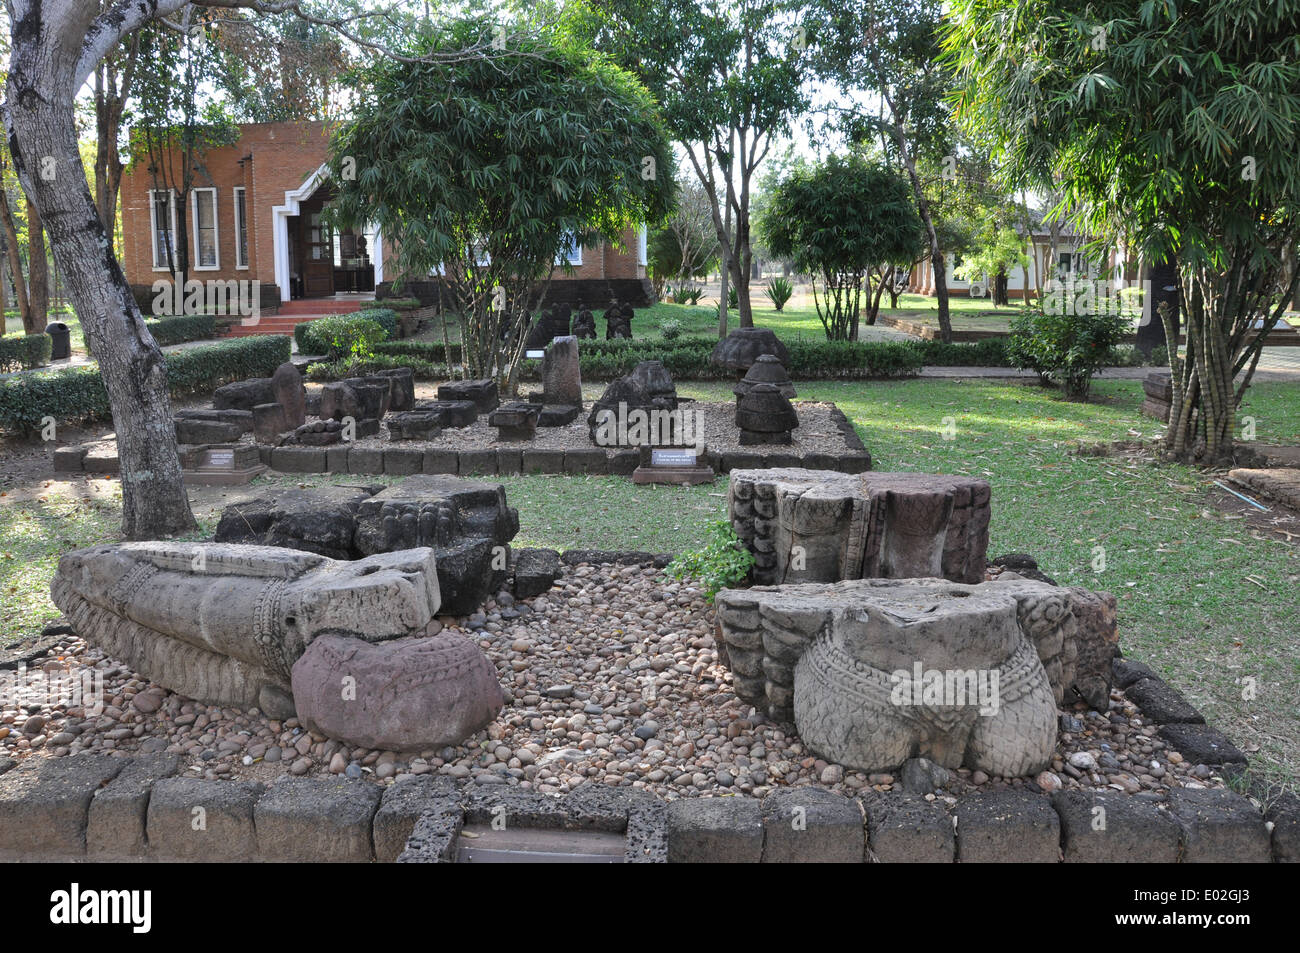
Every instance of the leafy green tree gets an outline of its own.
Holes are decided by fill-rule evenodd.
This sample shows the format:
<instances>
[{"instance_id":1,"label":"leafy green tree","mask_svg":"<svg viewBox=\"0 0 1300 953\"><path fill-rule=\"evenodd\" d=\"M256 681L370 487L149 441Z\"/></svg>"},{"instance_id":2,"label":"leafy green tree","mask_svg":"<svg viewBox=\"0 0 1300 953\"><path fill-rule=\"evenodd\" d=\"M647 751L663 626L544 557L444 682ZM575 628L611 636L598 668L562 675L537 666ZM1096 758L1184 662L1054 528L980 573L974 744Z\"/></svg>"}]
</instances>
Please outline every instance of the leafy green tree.
<instances>
[{"instance_id":1,"label":"leafy green tree","mask_svg":"<svg viewBox=\"0 0 1300 953\"><path fill-rule=\"evenodd\" d=\"M960 120L989 137L1012 187L1054 177L1077 226L1108 244L1121 243L1151 262L1177 259L1187 343L1184 356L1169 347L1174 399L1163 448L1171 457L1219 465L1231 460L1236 411L1255 370L1266 335L1293 300L1300 277L1294 252L1300 235L1300 71L1300 0L1185 0L1181 3L1108 0L1081 7L1056 0L953 0L945 48L962 85L956 103ZM1171 310L1161 308L1167 338L1177 341Z\"/></svg>"},{"instance_id":2,"label":"leafy green tree","mask_svg":"<svg viewBox=\"0 0 1300 953\"><path fill-rule=\"evenodd\" d=\"M653 4L640 0L591 0L602 18L598 42L641 78L662 105L671 136L683 146L691 166L709 198L714 228L723 254L723 292L720 297L720 331L725 334L727 283L736 288L740 327L753 327L750 287L751 261L751 190L755 174L773 144L809 106L803 54L808 42L795 17L797 7L788 0L664 0Z\"/></svg>"},{"instance_id":3,"label":"leafy green tree","mask_svg":"<svg viewBox=\"0 0 1300 953\"><path fill-rule=\"evenodd\" d=\"M1025 252L1025 239L1010 225L990 222L977 238L975 250L965 256L962 265L954 271L961 280L980 281L987 275L993 278L992 292L995 305L1006 305L1008 301L1007 290L1007 272L1011 267L1027 265L1028 256Z\"/></svg>"},{"instance_id":4,"label":"leafy green tree","mask_svg":"<svg viewBox=\"0 0 1300 953\"><path fill-rule=\"evenodd\" d=\"M774 192L771 206L763 221L766 242L775 254L792 258L799 270L811 274L815 305L829 340L858 340L864 282L875 265L911 261L924 238L907 181L894 169L854 156L846 158L831 156L824 163L797 168ZM868 324L874 324L880 300L878 292L873 300L868 282ZM824 290L819 294L816 286L819 276Z\"/></svg>"},{"instance_id":5,"label":"leafy green tree","mask_svg":"<svg viewBox=\"0 0 1300 953\"><path fill-rule=\"evenodd\" d=\"M945 253L923 170L924 164L955 160L955 128L946 99L952 88L952 78L939 61L943 0L861 0L849 4L839 0L811 0L807 19L813 31L819 73L847 94L867 93L841 108L844 127L852 139L863 143L878 140L908 176L917 210L925 230L934 275L938 321L943 341L952 341Z\"/></svg>"},{"instance_id":6,"label":"leafy green tree","mask_svg":"<svg viewBox=\"0 0 1300 953\"><path fill-rule=\"evenodd\" d=\"M378 225L395 251L399 273L410 278L442 272L461 320L466 370L470 377L495 377L508 394L515 390L527 315L538 306L558 259L574 243L617 242L627 226L664 217L671 197L671 146L652 98L635 78L569 36L555 33L548 39L496 29L478 21L457 21L415 39L408 61L385 59L357 73L359 92L353 118L332 139L329 167L338 190L332 205L333 222L346 227L368 222ZM505 54L494 58L450 55L482 44L484 35Z\"/></svg>"},{"instance_id":7,"label":"leafy green tree","mask_svg":"<svg viewBox=\"0 0 1300 953\"><path fill-rule=\"evenodd\" d=\"M179 32L155 24L140 33L140 56L150 65L137 77L135 114L130 143L131 163L144 165L155 193L170 194L174 207L175 235L169 226L163 249L169 274L183 284L191 271L190 198L193 189L212 183L204 162L209 149L234 143L239 131L224 103L209 94L223 69L222 55L213 40L212 13L187 7Z\"/></svg>"}]
</instances>

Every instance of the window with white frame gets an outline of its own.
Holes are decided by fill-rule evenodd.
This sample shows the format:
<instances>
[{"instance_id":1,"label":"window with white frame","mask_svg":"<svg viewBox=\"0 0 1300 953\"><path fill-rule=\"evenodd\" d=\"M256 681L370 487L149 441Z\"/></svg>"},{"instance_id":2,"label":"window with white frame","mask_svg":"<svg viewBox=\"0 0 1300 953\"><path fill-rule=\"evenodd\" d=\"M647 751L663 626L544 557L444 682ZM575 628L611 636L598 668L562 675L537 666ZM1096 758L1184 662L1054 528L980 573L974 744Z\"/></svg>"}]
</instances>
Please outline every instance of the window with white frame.
<instances>
[{"instance_id":1,"label":"window with white frame","mask_svg":"<svg viewBox=\"0 0 1300 953\"><path fill-rule=\"evenodd\" d=\"M638 234L638 255L637 264L645 267L648 263L648 228L644 223L639 227Z\"/></svg>"},{"instance_id":2,"label":"window with white frame","mask_svg":"<svg viewBox=\"0 0 1300 953\"><path fill-rule=\"evenodd\" d=\"M233 192L234 224L235 232L235 250L236 268L245 269L249 268L248 259L248 245L247 222L246 187L234 187Z\"/></svg>"},{"instance_id":3,"label":"window with white frame","mask_svg":"<svg viewBox=\"0 0 1300 953\"><path fill-rule=\"evenodd\" d=\"M194 236L194 270L215 270L219 268L217 219L217 190L213 188L194 188L191 193Z\"/></svg>"},{"instance_id":4,"label":"window with white frame","mask_svg":"<svg viewBox=\"0 0 1300 953\"><path fill-rule=\"evenodd\" d=\"M170 190L150 190L150 226L152 238L152 248L153 270L167 271L174 260L174 238L176 227L174 192Z\"/></svg>"},{"instance_id":5,"label":"window with white frame","mask_svg":"<svg viewBox=\"0 0 1300 953\"><path fill-rule=\"evenodd\" d=\"M559 251L555 260L555 265L562 265L566 263L572 266L580 266L583 262L583 250L581 244L576 241L576 237L572 232L568 232L562 237Z\"/></svg>"}]
</instances>

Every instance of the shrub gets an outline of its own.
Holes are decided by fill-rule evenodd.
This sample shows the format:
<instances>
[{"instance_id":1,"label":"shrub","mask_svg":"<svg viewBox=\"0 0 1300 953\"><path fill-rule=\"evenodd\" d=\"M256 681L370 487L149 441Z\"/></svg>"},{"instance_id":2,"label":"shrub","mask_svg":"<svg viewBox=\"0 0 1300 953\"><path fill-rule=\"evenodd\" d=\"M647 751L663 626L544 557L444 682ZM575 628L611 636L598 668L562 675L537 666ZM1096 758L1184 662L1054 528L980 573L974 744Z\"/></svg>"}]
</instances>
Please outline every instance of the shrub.
<instances>
[{"instance_id":1,"label":"shrub","mask_svg":"<svg viewBox=\"0 0 1300 953\"><path fill-rule=\"evenodd\" d=\"M680 337L684 330L684 327L681 321L675 318L668 318L661 321L659 325L659 329L662 337L666 340L673 341Z\"/></svg>"},{"instance_id":2,"label":"shrub","mask_svg":"<svg viewBox=\"0 0 1300 953\"><path fill-rule=\"evenodd\" d=\"M1087 400L1093 375L1106 364L1111 352L1123 339L1130 329L1129 319L1121 314L1058 314L1042 312L1032 312L1013 318L1007 347L1008 357L1014 366L1036 371L1043 379L1060 382L1070 400Z\"/></svg>"},{"instance_id":3,"label":"shrub","mask_svg":"<svg viewBox=\"0 0 1300 953\"><path fill-rule=\"evenodd\" d=\"M384 308L398 311L413 310L418 310L421 306L419 299L411 297L404 297L402 298L386 298L382 299L382 304Z\"/></svg>"},{"instance_id":4,"label":"shrub","mask_svg":"<svg viewBox=\"0 0 1300 953\"><path fill-rule=\"evenodd\" d=\"M77 422L108 417L111 412L98 367L92 365L22 375L0 380L0 431L32 431L38 429L46 416L53 417L57 423ZM236 338L169 354L166 358L169 388L174 397L211 389L228 382L247 378L268 376L290 357L290 340L282 334Z\"/></svg>"},{"instance_id":5,"label":"shrub","mask_svg":"<svg viewBox=\"0 0 1300 953\"><path fill-rule=\"evenodd\" d=\"M53 341L49 334L40 334L6 337L0 338L0 373L31 369L47 365L51 357Z\"/></svg>"},{"instance_id":6,"label":"shrub","mask_svg":"<svg viewBox=\"0 0 1300 953\"><path fill-rule=\"evenodd\" d=\"M448 379L450 373L445 363L437 363L417 357L375 354L365 358L347 358L332 362L318 362L309 366L307 376L310 380L318 382L334 381L373 374L381 370L401 368L410 368L416 380L440 381Z\"/></svg>"},{"instance_id":7,"label":"shrub","mask_svg":"<svg viewBox=\"0 0 1300 953\"><path fill-rule=\"evenodd\" d=\"M737 310L739 306L738 299L738 291L735 285L730 285L728 289L728 297L727 306L728 310Z\"/></svg>"},{"instance_id":8,"label":"shrub","mask_svg":"<svg viewBox=\"0 0 1300 953\"><path fill-rule=\"evenodd\" d=\"M294 337L301 354L326 354L335 361L351 351L336 351L335 340L343 342L341 346L349 348L363 339L368 340L371 347L379 341L386 341L396 337L398 324L397 312L389 308L374 308L347 314L330 315L296 325L294 329ZM354 326L364 327L368 324L377 324L382 330L382 334L372 340L373 329L363 333Z\"/></svg>"},{"instance_id":9,"label":"shrub","mask_svg":"<svg viewBox=\"0 0 1300 953\"><path fill-rule=\"evenodd\" d=\"M693 578L704 586L707 600L711 603L720 589L736 586L745 580L754 561L754 557L735 534L729 522L723 519L714 523L710 529L706 544L702 549L681 554L667 567L666 574L675 579Z\"/></svg>"},{"instance_id":10,"label":"shrub","mask_svg":"<svg viewBox=\"0 0 1300 953\"><path fill-rule=\"evenodd\" d=\"M1010 366L1007 350L1007 338L985 338L977 342L947 343L936 340L923 340L905 343L919 354L925 366L967 366L1000 367Z\"/></svg>"},{"instance_id":11,"label":"shrub","mask_svg":"<svg viewBox=\"0 0 1300 953\"><path fill-rule=\"evenodd\" d=\"M793 286L789 280L783 277L777 277L770 280L765 291L778 313L782 311L785 303L790 299L793 293Z\"/></svg>"},{"instance_id":12,"label":"shrub","mask_svg":"<svg viewBox=\"0 0 1300 953\"><path fill-rule=\"evenodd\" d=\"M160 347L194 341L214 338L216 334L216 321L214 316L209 314L186 314L146 321L146 326Z\"/></svg>"},{"instance_id":13,"label":"shrub","mask_svg":"<svg viewBox=\"0 0 1300 953\"><path fill-rule=\"evenodd\" d=\"M1169 351L1167 345L1158 345L1152 349L1149 361L1152 366L1165 367L1169 367Z\"/></svg>"}]
</instances>

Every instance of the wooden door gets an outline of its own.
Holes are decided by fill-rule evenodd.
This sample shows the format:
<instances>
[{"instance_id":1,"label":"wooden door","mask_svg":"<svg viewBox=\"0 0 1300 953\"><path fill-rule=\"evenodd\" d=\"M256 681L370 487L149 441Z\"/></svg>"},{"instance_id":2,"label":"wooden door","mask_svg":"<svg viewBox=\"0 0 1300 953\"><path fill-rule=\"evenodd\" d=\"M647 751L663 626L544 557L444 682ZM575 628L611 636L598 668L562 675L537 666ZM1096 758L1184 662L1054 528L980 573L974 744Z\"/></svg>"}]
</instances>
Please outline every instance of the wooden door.
<instances>
[{"instance_id":1,"label":"wooden door","mask_svg":"<svg viewBox=\"0 0 1300 953\"><path fill-rule=\"evenodd\" d=\"M334 295L332 234L322 223L320 210L303 212L300 217L302 258L303 292L304 297L318 297Z\"/></svg>"}]
</instances>

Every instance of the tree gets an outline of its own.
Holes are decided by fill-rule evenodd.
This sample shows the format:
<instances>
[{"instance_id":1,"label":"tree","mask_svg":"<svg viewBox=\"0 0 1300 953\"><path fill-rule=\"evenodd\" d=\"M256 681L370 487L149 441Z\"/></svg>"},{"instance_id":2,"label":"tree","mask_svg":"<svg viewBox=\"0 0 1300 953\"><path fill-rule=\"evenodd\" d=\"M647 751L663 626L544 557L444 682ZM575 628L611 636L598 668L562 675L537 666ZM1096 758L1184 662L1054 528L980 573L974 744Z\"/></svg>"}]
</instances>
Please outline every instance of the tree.
<instances>
[{"instance_id":1,"label":"tree","mask_svg":"<svg viewBox=\"0 0 1300 953\"><path fill-rule=\"evenodd\" d=\"M497 32L502 58L469 57L450 63L381 61L359 74L362 89L353 118L332 139L330 167L338 192L332 204L333 222L349 227L366 221L378 225L394 247L402 275L416 277L442 271L461 319L466 372L472 377L496 377L506 393L514 393L528 312L537 308L558 258L575 243L617 242L627 226L663 217L671 196L671 145L650 95L631 75L558 30L546 39ZM413 55L433 57L471 48L485 34L481 20L458 22L417 39Z\"/></svg>"},{"instance_id":2,"label":"tree","mask_svg":"<svg viewBox=\"0 0 1300 953\"><path fill-rule=\"evenodd\" d=\"M132 93L139 65L140 33L131 35L95 67L93 104L96 133L96 152L94 162L94 193L96 206L108 237L110 252L113 248L121 179L125 166L121 159L119 145L122 119Z\"/></svg>"},{"instance_id":3,"label":"tree","mask_svg":"<svg viewBox=\"0 0 1300 953\"><path fill-rule=\"evenodd\" d=\"M674 209L665 224L655 230L651 237L648 256L658 278L674 277L680 287L704 275L719 258L720 247L713 226L709 199L705 191L696 181L678 183Z\"/></svg>"},{"instance_id":4,"label":"tree","mask_svg":"<svg viewBox=\"0 0 1300 953\"><path fill-rule=\"evenodd\" d=\"M77 141L75 97L101 61L132 33L154 21L168 21L188 4L183 0L151 0L145 4L117 0L102 10L100 0L12 0L8 4L10 50L4 102L0 107L16 173L26 193L40 210L62 278L99 367L112 410L118 444L123 495L122 533L131 538L157 538L186 531L195 526L186 495L176 449L164 357L148 330L110 245L81 162ZM363 48L384 52L384 45L357 32L357 15L321 18L299 8L299 0L207 0L208 7L253 9L261 13L294 13L313 22L325 22ZM459 55L494 56L489 40Z\"/></svg>"},{"instance_id":5,"label":"tree","mask_svg":"<svg viewBox=\"0 0 1300 953\"><path fill-rule=\"evenodd\" d=\"M734 0L704 4L695 0L668 0L650 5L642 0L592 0L603 17L598 41L645 82L662 106L669 131L682 146L709 199L713 223L722 252L724 279L720 304L720 331L725 335L728 281L736 288L740 327L753 327L750 287L751 260L751 189L756 171L773 144L808 107L802 52L808 42L794 16L796 7L787 0Z\"/></svg>"},{"instance_id":6,"label":"tree","mask_svg":"<svg viewBox=\"0 0 1300 953\"><path fill-rule=\"evenodd\" d=\"M822 164L797 168L773 193L769 212L763 219L765 240L775 255L791 257L799 270L811 273L815 305L829 340L858 340L863 281L874 266L911 260L922 243L923 231L912 200L908 182L888 166L871 163L856 155L846 158L831 156ZM879 287L873 300L868 285L868 324L874 324L880 298ZM823 282L823 294L818 296L817 277Z\"/></svg>"},{"instance_id":7,"label":"tree","mask_svg":"<svg viewBox=\"0 0 1300 953\"><path fill-rule=\"evenodd\" d=\"M963 263L956 271L957 276L966 281L980 281L987 275L993 277L993 302L996 306L1009 304L1007 292L1007 270L1013 267L1027 265L1028 257L1024 251L1025 239L1010 225L990 221L977 239L976 251L965 256Z\"/></svg>"},{"instance_id":8,"label":"tree","mask_svg":"<svg viewBox=\"0 0 1300 953\"><path fill-rule=\"evenodd\" d=\"M1174 401L1162 446L1170 457L1220 465L1231 460L1236 408L1254 373L1267 332L1277 324L1300 283L1293 251L1300 239L1300 157L1294 147L1300 128L1300 62L1295 46L1300 30L1300 0L1186 0L1182 3L1094 2L1084 9L1055 0L955 0L944 45L961 83L956 103L960 120L991 135L1011 185L1040 178L1050 169L1077 224L1104 243L1121 243L1150 262L1178 261L1187 339L1185 356L1179 355L1170 308L1161 309L1169 346Z\"/></svg>"},{"instance_id":9,"label":"tree","mask_svg":"<svg viewBox=\"0 0 1300 953\"><path fill-rule=\"evenodd\" d=\"M185 284L192 266L188 211L193 188L210 181L204 164L208 149L234 143L239 133L224 105L204 97L204 90L219 80L224 62L209 34L215 28L200 10L186 8L179 32L156 26L143 31L135 37L151 67L143 72L137 84L137 122L130 142L132 162L145 163L155 193L171 196L176 233L170 236L163 249L169 273L178 284Z\"/></svg>"},{"instance_id":10,"label":"tree","mask_svg":"<svg viewBox=\"0 0 1300 953\"><path fill-rule=\"evenodd\" d=\"M945 342L952 342L945 254L921 169L923 162L954 158L954 129L945 99L951 88L951 79L939 63L939 31L944 3L939 0L865 0L856 4L837 0L815 0L811 4L820 73L849 94L862 90L878 98L878 109L855 105L844 109L844 126L853 140L864 143L881 134L884 144L908 176L917 210L926 232L934 277L940 335Z\"/></svg>"}]
</instances>

